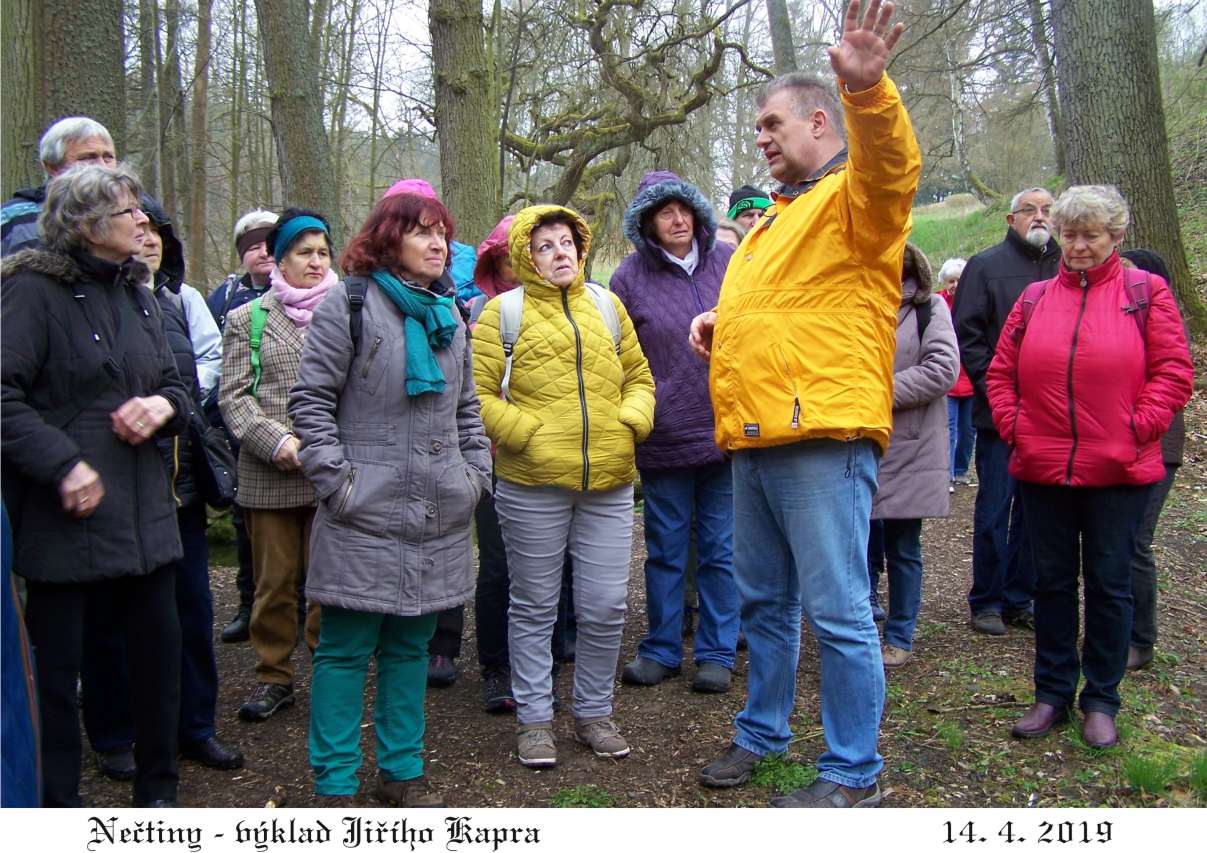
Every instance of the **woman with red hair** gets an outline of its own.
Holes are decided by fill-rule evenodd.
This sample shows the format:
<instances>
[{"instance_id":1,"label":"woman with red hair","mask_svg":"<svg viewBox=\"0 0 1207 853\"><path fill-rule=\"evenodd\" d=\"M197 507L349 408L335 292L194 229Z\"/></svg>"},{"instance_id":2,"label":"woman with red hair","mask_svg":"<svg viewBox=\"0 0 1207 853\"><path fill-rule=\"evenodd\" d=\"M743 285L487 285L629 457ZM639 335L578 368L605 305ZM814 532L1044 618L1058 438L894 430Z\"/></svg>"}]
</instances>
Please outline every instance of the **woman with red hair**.
<instances>
[{"instance_id":1,"label":"woman with red hair","mask_svg":"<svg viewBox=\"0 0 1207 853\"><path fill-rule=\"evenodd\" d=\"M409 193L382 198L344 252L340 263L347 276L315 313L288 408L301 443L299 458L319 500L312 536L307 598L323 606L322 631L314 657L309 748L318 794L346 807L357 790L365 677L370 657L376 657L377 800L400 807L442 807L444 802L427 788L422 758L428 649L439 611L465 603L473 594L471 518L479 497L491 487L491 463L473 380L467 335L446 272L454 221L440 200Z\"/></svg>"}]
</instances>

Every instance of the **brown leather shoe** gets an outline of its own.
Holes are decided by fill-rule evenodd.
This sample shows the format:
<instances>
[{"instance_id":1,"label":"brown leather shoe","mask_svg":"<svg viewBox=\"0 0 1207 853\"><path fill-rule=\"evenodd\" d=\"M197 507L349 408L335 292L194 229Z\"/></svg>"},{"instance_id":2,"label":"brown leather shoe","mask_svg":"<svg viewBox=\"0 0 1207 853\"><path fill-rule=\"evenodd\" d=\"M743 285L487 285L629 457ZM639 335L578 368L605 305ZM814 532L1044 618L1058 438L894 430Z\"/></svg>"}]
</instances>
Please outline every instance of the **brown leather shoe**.
<instances>
[{"instance_id":1,"label":"brown leather shoe","mask_svg":"<svg viewBox=\"0 0 1207 853\"><path fill-rule=\"evenodd\" d=\"M1113 716L1100 712L1086 712L1082 726L1082 738L1088 746L1101 749L1113 747L1118 741L1117 733Z\"/></svg>"},{"instance_id":2,"label":"brown leather shoe","mask_svg":"<svg viewBox=\"0 0 1207 853\"><path fill-rule=\"evenodd\" d=\"M1035 702L1018 722L1011 729L1012 737L1027 739L1040 737L1046 734L1052 729L1066 724L1069 720L1069 710L1067 706L1058 707L1042 702Z\"/></svg>"},{"instance_id":3,"label":"brown leather shoe","mask_svg":"<svg viewBox=\"0 0 1207 853\"><path fill-rule=\"evenodd\" d=\"M440 796L429 789L427 779L423 776L407 780L391 780L379 775L378 781L374 793L376 799L390 806L405 808L445 808L445 802Z\"/></svg>"}]
</instances>

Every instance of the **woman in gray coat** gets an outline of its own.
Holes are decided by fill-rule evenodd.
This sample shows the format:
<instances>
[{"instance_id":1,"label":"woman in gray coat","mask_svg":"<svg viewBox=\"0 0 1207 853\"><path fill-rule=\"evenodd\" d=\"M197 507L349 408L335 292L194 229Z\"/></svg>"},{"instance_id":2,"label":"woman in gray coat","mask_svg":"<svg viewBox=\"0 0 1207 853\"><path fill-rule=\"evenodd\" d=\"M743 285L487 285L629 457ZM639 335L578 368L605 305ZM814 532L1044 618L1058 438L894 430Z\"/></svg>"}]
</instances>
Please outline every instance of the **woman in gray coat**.
<instances>
[{"instance_id":1,"label":"woman in gray coat","mask_svg":"<svg viewBox=\"0 0 1207 853\"><path fill-rule=\"evenodd\" d=\"M370 657L376 656L377 800L401 807L443 807L441 799L428 790L422 763L428 647L439 611L465 603L473 594L471 523L473 508L491 483L489 446L479 415L466 332L445 273L453 224L446 207L435 199L408 193L381 200L340 258L348 277L316 311L288 408L301 443L300 461L320 500L312 532L307 597L323 606L322 629L314 658L309 749L318 794L346 806L357 791L365 675Z\"/></svg>"},{"instance_id":2,"label":"woman in gray coat","mask_svg":"<svg viewBox=\"0 0 1207 853\"><path fill-rule=\"evenodd\" d=\"M912 638L921 600L922 571L921 540L922 517L945 517L949 512L949 445L945 396L958 378L959 360L957 342L948 307L940 295L932 295L932 271L923 252L907 243L904 260L901 302L898 313L894 374L892 439L880 467L878 491L873 502L872 519L883 524L883 556L888 568L890 608L884 630L884 666L890 670L905 665L912 653ZM878 554L869 553L872 587L875 591L879 576Z\"/></svg>"}]
</instances>

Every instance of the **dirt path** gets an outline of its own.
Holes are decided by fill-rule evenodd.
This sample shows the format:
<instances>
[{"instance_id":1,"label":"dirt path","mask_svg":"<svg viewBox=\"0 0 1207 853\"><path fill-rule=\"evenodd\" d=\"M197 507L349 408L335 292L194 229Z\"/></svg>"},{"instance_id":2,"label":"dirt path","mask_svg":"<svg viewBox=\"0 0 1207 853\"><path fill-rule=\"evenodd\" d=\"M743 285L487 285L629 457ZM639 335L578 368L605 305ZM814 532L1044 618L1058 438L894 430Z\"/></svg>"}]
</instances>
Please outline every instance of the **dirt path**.
<instances>
[{"instance_id":1,"label":"dirt path","mask_svg":"<svg viewBox=\"0 0 1207 853\"><path fill-rule=\"evenodd\" d=\"M1160 640L1155 665L1124 680L1124 706L1119 718L1123 745L1103 754L1085 747L1072 729L1034 742L1011 741L1008 728L1031 698L1032 635L1014 630L1004 639L973 635L966 626L974 488L958 487L950 518L927 522L924 531L925 588L912 661L890 678L880 747L887 763L882 780L888 806L1018 806L1207 804L1207 579L1207 402L1200 393L1189 409L1187 457L1163 516L1156 543L1160 573ZM453 806L615 805L620 806L761 806L779 785L789 789L809 780L812 763L824 748L819 718L817 646L808 635L803 639L791 761L767 764L751 786L717 793L696 784L697 771L730 742L733 718L744 703L746 658L740 651L732 692L719 696L695 694L689 688L691 670L654 688L616 687L616 717L634 752L618 763L596 759L572 742L568 710L560 711L555 726L561 763L557 768L534 773L514 760L514 717L490 717L481 711L471 606L457 685L428 693L427 771ZM180 802L188 806L260 807L283 787L289 806L308 806L314 801L307 757L309 654L298 651L298 705L259 725L239 723L234 712L253 687L253 655L249 645L218 645L220 735L240 744L248 758L244 770L226 774L183 763ZM632 657L645 626L641 533L638 519L621 664ZM82 794L88 804L127 806L129 787L102 779L87 760ZM218 630L231 615L236 599L233 568L215 566L212 572ZM372 785L372 727L365 716L363 790ZM1191 762L1200 763L1197 802L1192 793ZM562 696L570 696L570 666L560 674ZM358 805L374 805L363 793ZM1143 780L1152 793L1135 787Z\"/></svg>"}]
</instances>

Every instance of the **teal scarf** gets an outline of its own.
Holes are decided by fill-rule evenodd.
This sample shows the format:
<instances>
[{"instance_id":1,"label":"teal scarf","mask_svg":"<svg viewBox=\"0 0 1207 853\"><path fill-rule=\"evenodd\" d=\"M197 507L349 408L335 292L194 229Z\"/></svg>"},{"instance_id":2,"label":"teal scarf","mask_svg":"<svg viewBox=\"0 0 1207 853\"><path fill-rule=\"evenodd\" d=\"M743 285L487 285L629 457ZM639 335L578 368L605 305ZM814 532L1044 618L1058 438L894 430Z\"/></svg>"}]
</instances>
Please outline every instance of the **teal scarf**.
<instances>
[{"instance_id":1,"label":"teal scarf","mask_svg":"<svg viewBox=\"0 0 1207 853\"><path fill-rule=\"evenodd\" d=\"M377 270L370 275L381 289L404 315L406 358L406 392L409 397L417 397L426 393L442 393L446 386L446 380L433 352L434 348L444 349L452 343L458 325L452 313L455 299L451 296L438 296L428 291L407 287L385 270Z\"/></svg>"}]
</instances>

